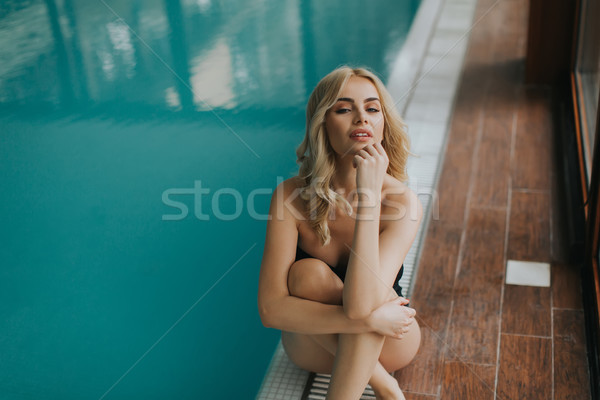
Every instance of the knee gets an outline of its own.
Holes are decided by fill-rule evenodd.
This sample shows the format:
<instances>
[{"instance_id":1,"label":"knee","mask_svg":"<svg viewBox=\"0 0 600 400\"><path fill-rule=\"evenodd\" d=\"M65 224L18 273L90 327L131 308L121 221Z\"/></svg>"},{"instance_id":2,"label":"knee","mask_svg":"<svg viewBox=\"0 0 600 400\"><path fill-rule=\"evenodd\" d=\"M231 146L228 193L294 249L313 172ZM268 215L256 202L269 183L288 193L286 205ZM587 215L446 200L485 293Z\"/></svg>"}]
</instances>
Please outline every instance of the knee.
<instances>
[{"instance_id":1,"label":"knee","mask_svg":"<svg viewBox=\"0 0 600 400\"><path fill-rule=\"evenodd\" d=\"M327 278L325 272L326 272L325 268L329 269L325 263L319 260L307 258L295 262L290 268L288 276L288 287L291 294L297 297L309 298L322 286L322 281Z\"/></svg>"},{"instance_id":2,"label":"knee","mask_svg":"<svg viewBox=\"0 0 600 400\"><path fill-rule=\"evenodd\" d=\"M421 332L418 324L415 320L415 323L411 325L409 332L401 339L386 338L386 341L380 357L380 362L388 372L393 372L404 368L410 364L416 356L419 350L421 342Z\"/></svg>"},{"instance_id":3,"label":"knee","mask_svg":"<svg viewBox=\"0 0 600 400\"><path fill-rule=\"evenodd\" d=\"M332 304L341 304L343 288L343 284L339 278L333 273L327 264L317 259L307 258L295 262L290 268L288 275L288 288L291 295L311 300Z\"/></svg>"}]
</instances>

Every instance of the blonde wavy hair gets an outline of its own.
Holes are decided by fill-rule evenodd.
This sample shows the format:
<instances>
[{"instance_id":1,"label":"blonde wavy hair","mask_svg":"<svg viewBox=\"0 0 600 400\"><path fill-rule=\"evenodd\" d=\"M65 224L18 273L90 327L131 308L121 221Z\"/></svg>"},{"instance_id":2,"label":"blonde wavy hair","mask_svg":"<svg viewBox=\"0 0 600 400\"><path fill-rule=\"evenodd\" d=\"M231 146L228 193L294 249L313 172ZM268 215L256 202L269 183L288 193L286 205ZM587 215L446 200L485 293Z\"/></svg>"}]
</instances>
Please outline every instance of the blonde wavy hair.
<instances>
[{"instance_id":1,"label":"blonde wavy hair","mask_svg":"<svg viewBox=\"0 0 600 400\"><path fill-rule=\"evenodd\" d=\"M316 86L308 100L306 114L306 131L304 139L297 149L297 161L300 165L298 176L304 180L304 186L301 190L301 198L305 201L310 223L323 245L327 245L331 238L327 220L335 211L335 206L343 210L350 216L353 208L346 199L332 189L332 182L335 172L335 153L329 142L325 126L325 119L328 112L334 105L349 78L355 76L369 79L377 89L380 99L384 121L384 125L382 145L388 155L389 161L387 173L401 181L407 181L406 166L409 150L409 141L406 131L406 127L395 107L393 100L381 80L372 72L367 69L342 66L329 73Z\"/></svg>"}]
</instances>

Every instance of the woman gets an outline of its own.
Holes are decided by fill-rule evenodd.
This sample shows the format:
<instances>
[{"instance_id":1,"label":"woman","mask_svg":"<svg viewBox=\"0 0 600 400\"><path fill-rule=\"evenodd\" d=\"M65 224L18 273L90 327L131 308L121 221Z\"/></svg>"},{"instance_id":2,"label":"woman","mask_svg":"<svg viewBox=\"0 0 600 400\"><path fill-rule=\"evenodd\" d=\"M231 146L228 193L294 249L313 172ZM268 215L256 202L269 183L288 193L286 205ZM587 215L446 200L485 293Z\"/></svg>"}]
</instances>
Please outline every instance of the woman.
<instances>
[{"instance_id":1,"label":"woman","mask_svg":"<svg viewBox=\"0 0 600 400\"><path fill-rule=\"evenodd\" d=\"M299 174L278 186L272 197L263 259L260 274L258 299L260 316L265 326L282 330L282 344L290 359L301 368L315 372L333 374L327 399L358 399L368 382L379 399L404 399L397 382L389 373L407 365L417 353L421 336L414 309L408 307L397 284L404 259L415 237L422 214L421 206L415 194L400 182L406 179L405 169L408 152L408 141L404 127L390 96L379 79L369 70L340 67L324 77L314 90L308 101L306 136L297 151L300 167Z\"/></svg>"}]
</instances>

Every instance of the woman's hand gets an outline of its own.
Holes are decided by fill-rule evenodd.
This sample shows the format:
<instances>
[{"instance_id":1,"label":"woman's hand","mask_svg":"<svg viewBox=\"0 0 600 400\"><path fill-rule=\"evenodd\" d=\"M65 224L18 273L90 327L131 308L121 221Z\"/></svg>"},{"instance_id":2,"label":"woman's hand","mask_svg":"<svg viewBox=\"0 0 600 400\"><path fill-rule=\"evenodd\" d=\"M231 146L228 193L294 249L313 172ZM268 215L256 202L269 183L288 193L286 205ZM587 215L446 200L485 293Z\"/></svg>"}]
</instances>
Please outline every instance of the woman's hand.
<instances>
[{"instance_id":1,"label":"woman's hand","mask_svg":"<svg viewBox=\"0 0 600 400\"><path fill-rule=\"evenodd\" d=\"M401 296L395 299L387 302L376 309L370 314L366 321L368 326L375 332L388 337L392 337L397 339L401 339L404 333L408 332L410 326L415 320L416 311L414 309L404 306L410 302Z\"/></svg>"},{"instance_id":2,"label":"woman's hand","mask_svg":"<svg viewBox=\"0 0 600 400\"><path fill-rule=\"evenodd\" d=\"M387 170L389 162L388 156L380 143L376 142L368 145L356 153L353 160L353 164L357 170L356 179L357 189L360 195L364 193L370 196L373 194L379 198L382 189L383 183ZM374 200L370 198L368 200Z\"/></svg>"}]
</instances>

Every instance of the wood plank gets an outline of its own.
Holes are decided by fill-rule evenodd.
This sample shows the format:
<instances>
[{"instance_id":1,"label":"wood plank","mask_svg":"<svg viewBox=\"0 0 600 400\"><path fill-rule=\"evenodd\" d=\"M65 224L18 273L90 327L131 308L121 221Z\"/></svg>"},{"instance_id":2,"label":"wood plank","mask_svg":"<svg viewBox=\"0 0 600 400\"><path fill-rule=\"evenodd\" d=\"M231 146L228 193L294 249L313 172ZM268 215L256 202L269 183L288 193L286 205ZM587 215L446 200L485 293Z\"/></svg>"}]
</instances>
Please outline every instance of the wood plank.
<instances>
[{"instance_id":1,"label":"wood plank","mask_svg":"<svg viewBox=\"0 0 600 400\"><path fill-rule=\"evenodd\" d=\"M478 150L477 160L474 168L475 172L470 207L507 207L508 199L508 190L510 174L510 162L512 127L512 116L514 112L509 106L505 112L484 113L482 138Z\"/></svg>"},{"instance_id":2,"label":"wood plank","mask_svg":"<svg viewBox=\"0 0 600 400\"><path fill-rule=\"evenodd\" d=\"M495 49L495 61L500 61L510 59L522 59L524 62L525 50L525 45L528 23L528 7L523 5L522 0L505 0L498 6L505 7L503 23L498 33L502 39L498 42L504 45L506 49L505 53L498 45ZM522 85L522 79L518 82Z\"/></svg>"},{"instance_id":3,"label":"wood plank","mask_svg":"<svg viewBox=\"0 0 600 400\"><path fill-rule=\"evenodd\" d=\"M456 227L464 227L465 209L469 190L473 153L478 132L480 128L481 113L475 108L468 111L456 111L452 120L446 154L443 164L438 185L439 211L440 221Z\"/></svg>"},{"instance_id":4,"label":"wood plank","mask_svg":"<svg viewBox=\"0 0 600 400\"><path fill-rule=\"evenodd\" d=\"M502 332L507 333L542 336L551 336L551 289L547 287L540 287L509 285L505 285L502 315Z\"/></svg>"},{"instance_id":5,"label":"wood plank","mask_svg":"<svg viewBox=\"0 0 600 400\"><path fill-rule=\"evenodd\" d=\"M551 99L549 91L545 89L538 89L528 88L523 90L517 116L516 139L512 176L513 182L513 188L521 188L533 190L551 190L551 172L552 168L551 161L553 135L551 107Z\"/></svg>"},{"instance_id":6,"label":"wood plank","mask_svg":"<svg viewBox=\"0 0 600 400\"><path fill-rule=\"evenodd\" d=\"M462 250L462 258L453 296L453 308L449 331L448 345L446 359L481 364L495 364L500 317L500 302L504 273L503 254L506 210L489 210L471 209Z\"/></svg>"},{"instance_id":7,"label":"wood plank","mask_svg":"<svg viewBox=\"0 0 600 400\"><path fill-rule=\"evenodd\" d=\"M475 12L474 21L476 21L480 18L489 18L491 14L492 16L494 11L489 12L491 8L496 6L499 2L496 0L479 0ZM491 22L494 22L487 19L481 19L480 24L490 27L489 30L491 30ZM488 15L483 15L486 14Z\"/></svg>"},{"instance_id":8,"label":"wood plank","mask_svg":"<svg viewBox=\"0 0 600 400\"><path fill-rule=\"evenodd\" d=\"M586 400L591 398L584 327L584 314L582 310L554 310L554 367L555 399L569 399Z\"/></svg>"},{"instance_id":9,"label":"wood plank","mask_svg":"<svg viewBox=\"0 0 600 400\"><path fill-rule=\"evenodd\" d=\"M442 378L443 360L447 323L451 305L448 299L448 294L452 293L461 234L461 230L447 225L439 221L431 221L429 227L420 261L419 274L414 287L411 304L417 311L417 318L421 327L422 339L419 352L411 364L395 374L401 388L414 392L437 395ZM426 277L436 277L430 280Z\"/></svg>"},{"instance_id":10,"label":"wood plank","mask_svg":"<svg viewBox=\"0 0 600 400\"><path fill-rule=\"evenodd\" d=\"M411 305L417 310L419 319L425 324L439 333L445 331L450 308L448 296L453 290L462 229L450 226L441 221L432 220L429 225L428 233L426 237L420 261L419 275L425 278L416 280L411 299Z\"/></svg>"},{"instance_id":11,"label":"wood plank","mask_svg":"<svg viewBox=\"0 0 600 400\"><path fill-rule=\"evenodd\" d=\"M406 391L402 391L405 396L406 400L436 400L438 396L434 395L430 395L426 394L416 393Z\"/></svg>"},{"instance_id":12,"label":"wood plank","mask_svg":"<svg viewBox=\"0 0 600 400\"><path fill-rule=\"evenodd\" d=\"M508 246L508 259L528 261L551 262L550 224L550 203L550 193L538 192L526 192L512 191L510 223Z\"/></svg>"},{"instance_id":13,"label":"wood plank","mask_svg":"<svg viewBox=\"0 0 600 400\"><path fill-rule=\"evenodd\" d=\"M512 131L513 121L513 116L516 112L516 107L519 98L518 93L519 89L518 84L521 61L517 60L511 60L509 61L499 62L491 66L489 71L490 81L486 89L485 104L484 108L486 113L508 115L507 121L510 131Z\"/></svg>"},{"instance_id":14,"label":"wood plank","mask_svg":"<svg viewBox=\"0 0 600 400\"><path fill-rule=\"evenodd\" d=\"M489 74L491 79L487 91L485 108L486 112L506 112L511 111L510 124L512 129L512 112L517 104L525 62L519 44L526 30L526 11L526 7L517 7L511 0L506 0L496 5L502 20L500 25L496 29L496 36L492 45L493 51Z\"/></svg>"},{"instance_id":15,"label":"wood plank","mask_svg":"<svg viewBox=\"0 0 600 400\"><path fill-rule=\"evenodd\" d=\"M498 399L513 400L552 399L552 373L551 369L552 363L552 344L550 339L536 337L501 334L500 358L497 391Z\"/></svg>"},{"instance_id":16,"label":"wood plank","mask_svg":"<svg viewBox=\"0 0 600 400\"><path fill-rule=\"evenodd\" d=\"M467 399L488 400L494 400L495 388L495 379L496 369L495 365L485 365L471 364L459 362L449 362L445 364L443 385L440 400L462 400Z\"/></svg>"},{"instance_id":17,"label":"wood plank","mask_svg":"<svg viewBox=\"0 0 600 400\"><path fill-rule=\"evenodd\" d=\"M557 308L576 309L583 309L582 298L582 292L579 267L575 265L572 265L559 263L551 265L552 293L553 307Z\"/></svg>"},{"instance_id":18,"label":"wood plank","mask_svg":"<svg viewBox=\"0 0 600 400\"><path fill-rule=\"evenodd\" d=\"M489 45L495 38L495 28L501 23L495 19L493 14L489 13L481 20L472 26L472 30L469 39L469 44L465 56L464 69L468 70L473 66L479 66L489 64L493 56L493 48ZM488 5L484 3L488 0L480 0L476 6L474 18L474 22L478 20L481 15L490 8L492 2Z\"/></svg>"}]
</instances>

